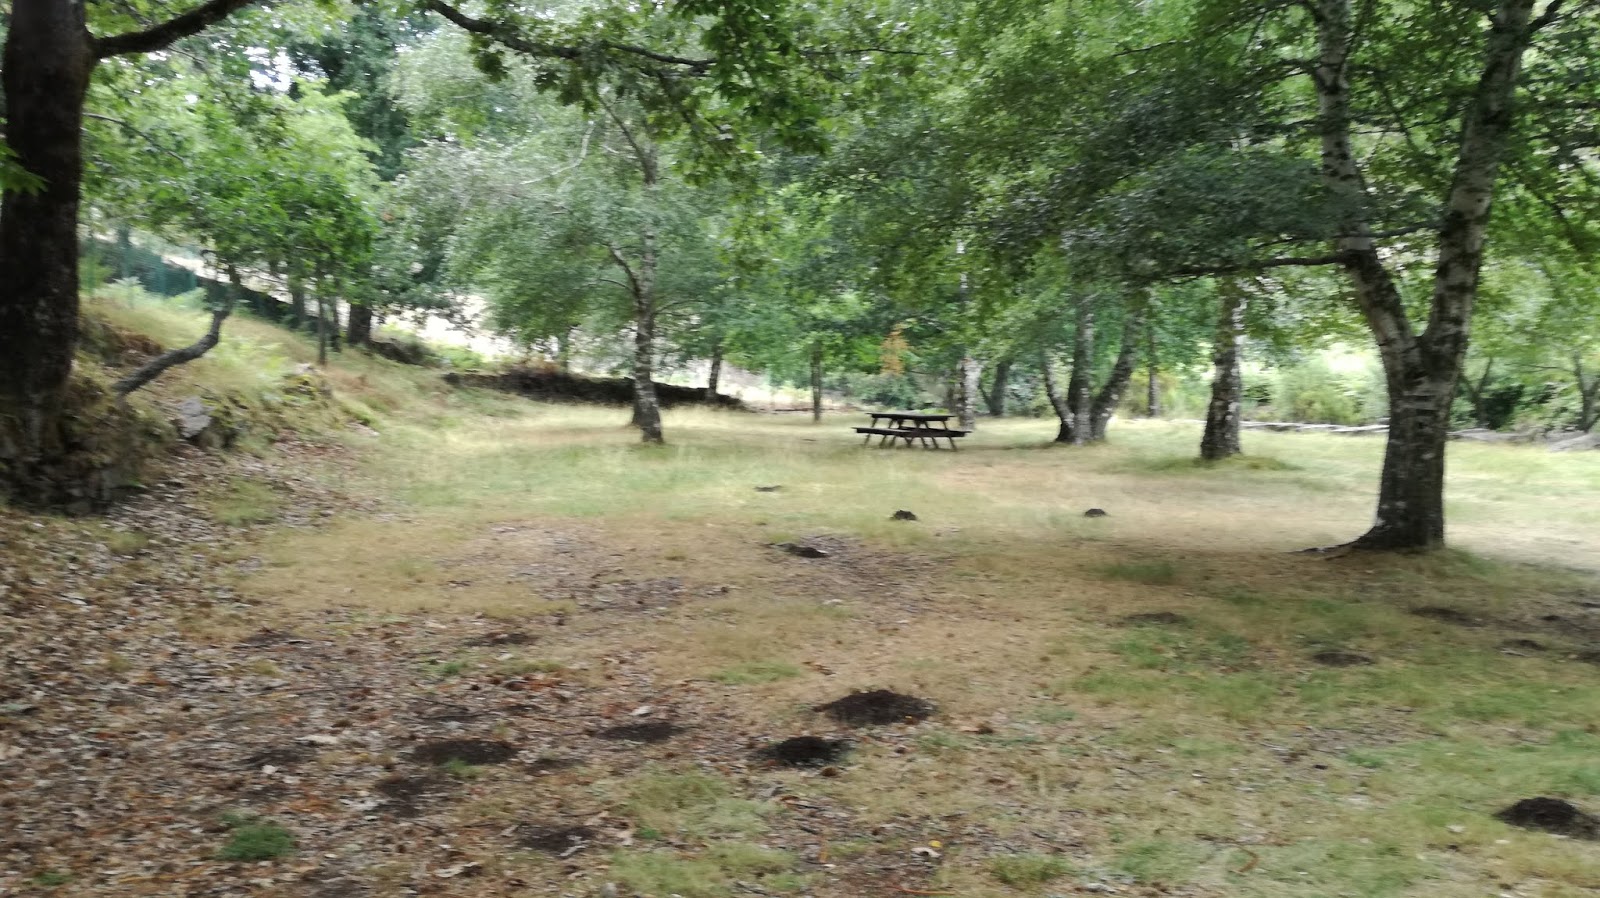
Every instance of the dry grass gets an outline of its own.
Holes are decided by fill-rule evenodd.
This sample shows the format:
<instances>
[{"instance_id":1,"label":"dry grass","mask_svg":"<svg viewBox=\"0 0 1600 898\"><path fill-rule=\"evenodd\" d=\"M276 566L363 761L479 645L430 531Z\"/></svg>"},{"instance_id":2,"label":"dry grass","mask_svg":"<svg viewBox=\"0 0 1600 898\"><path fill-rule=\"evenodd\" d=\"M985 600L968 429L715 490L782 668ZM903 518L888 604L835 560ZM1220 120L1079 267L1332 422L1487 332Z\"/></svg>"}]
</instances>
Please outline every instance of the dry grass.
<instances>
[{"instance_id":1,"label":"dry grass","mask_svg":"<svg viewBox=\"0 0 1600 898\"><path fill-rule=\"evenodd\" d=\"M1503 445L1452 447L1453 552L1429 558L1348 557L1329 561L1286 551L1351 538L1368 519L1381 443L1319 435L1247 434L1247 448L1279 463L1202 468L1183 463L1199 434L1184 424L1121 422L1112 445L1079 450L1050 448L1044 422L991 422L958 453L859 450L841 420L818 428L785 419L701 412L668 414L669 447L638 447L618 410L496 405L498 417L431 414L425 424L379 410L384 439L362 487L393 498L400 513L282 537L268 548L269 569L241 585L247 594L300 606L355 603L381 612L458 611L512 618L551 637L536 658L564 665L623 651L646 657L659 678L711 682L724 691L724 724L753 734L826 728L810 707L855 688L888 686L934 699L940 713L895 741L862 744L842 777L776 772L773 779L853 810L859 827L915 820L922 836L951 843L933 888L966 896L1071 893L1084 883L1135 883L1229 896L1574 895L1600 885L1600 862L1588 847L1502 826L1488 815L1516 798L1551 793L1600 804L1597 668L1566 659L1581 635L1540 617L1583 615L1573 600L1599 593L1590 572L1600 561L1600 456L1555 456ZM603 785L617 810L705 848L691 855L631 850L614 858L618 875L636 888L727 895L734 879L764 877L772 892L798 887L793 858L737 843L783 824L713 773L687 769L625 774ZM841 557L805 563L767 544L821 533L845 541ZM1369 653L1373 666L1322 668L1310 656L1326 648ZM1457 609L1490 625L1462 627L1408 613L1434 605ZM1506 637L1535 638L1556 650L1519 656L1498 650ZM855 894L822 876L803 885L811 895ZM1149 611L1181 615L1174 623L1123 621ZM561 611L571 616L558 637L542 623ZM910 849L886 836L861 851ZM888 520L901 507L922 516L912 525Z\"/></svg>"}]
</instances>

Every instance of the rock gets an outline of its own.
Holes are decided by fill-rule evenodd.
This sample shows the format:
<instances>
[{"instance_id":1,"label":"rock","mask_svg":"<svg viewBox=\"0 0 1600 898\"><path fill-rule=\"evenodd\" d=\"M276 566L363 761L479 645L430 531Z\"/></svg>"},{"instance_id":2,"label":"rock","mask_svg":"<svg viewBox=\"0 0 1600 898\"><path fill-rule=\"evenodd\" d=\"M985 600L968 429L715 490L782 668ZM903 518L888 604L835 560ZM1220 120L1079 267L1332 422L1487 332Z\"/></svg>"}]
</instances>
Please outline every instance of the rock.
<instances>
[{"instance_id":1,"label":"rock","mask_svg":"<svg viewBox=\"0 0 1600 898\"><path fill-rule=\"evenodd\" d=\"M178 407L175 424L181 438L195 442L213 425L213 419L207 406L200 397L194 396L182 400Z\"/></svg>"},{"instance_id":2,"label":"rock","mask_svg":"<svg viewBox=\"0 0 1600 898\"><path fill-rule=\"evenodd\" d=\"M1562 452L1592 450L1600 449L1600 434L1592 433L1560 440L1549 445L1549 452Z\"/></svg>"},{"instance_id":3,"label":"rock","mask_svg":"<svg viewBox=\"0 0 1600 898\"><path fill-rule=\"evenodd\" d=\"M891 515L891 520L900 521L917 521L919 516L908 510L898 510Z\"/></svg>"},{"instance_id":4,"label":"rock","mask_svg":"<svg viewBox=\"0 0 1600 898\"><path fill-rule=\"evenodd\" d=\"M756 486L755 491L759 492L770 493L779 491L782 489L781 485L771 485L767 486Z\"/></svg>"},{"instance_id":5,"label":"rock","mask_svg":"<svg viewBox=\"0 0 1600 898\"><path fill-rule=\"evenodd\" d=\"M1564 800L1546 797L1537 797L1519 801L1495 814L1496 818L1510 825L1528 829L1534 829L1583 840L1600 841L1600 819L1586 813Z\"/></svg>"},{"instance_id":6,"label":"rock","mask_svg":"<svg viewBox=\"0 0 1600 898\"><path fill-rule=\"evenodd\" d=\"M830 553L814 546L784 542L773 544L773 547L780 549L792 555L799 557L817 559L829 557Z\"/></svg>"},{"instance_id":7,"label":"rock","mask_svg":"<svg viewBox=\"0 0 1600 898\"><path fill-rule=\"evenodd\" d=\"M1340 427L1327 432L1340 435L1350 435L1354 436L1386 434L1389 429L1388 425L1376 424L1372 425Z\"/></svg>"},{"instance_id":8,"label":"rock","mask_svg":"<svg viewBox=\"0 0 1600 898\"><path fill-rule=\"evenodd\" d=\"M1087 518L1100 518L1108 516L1108 512L1100 508L1090 508L1084 512L1083 516Z\"/></svg>"}]
</instances>

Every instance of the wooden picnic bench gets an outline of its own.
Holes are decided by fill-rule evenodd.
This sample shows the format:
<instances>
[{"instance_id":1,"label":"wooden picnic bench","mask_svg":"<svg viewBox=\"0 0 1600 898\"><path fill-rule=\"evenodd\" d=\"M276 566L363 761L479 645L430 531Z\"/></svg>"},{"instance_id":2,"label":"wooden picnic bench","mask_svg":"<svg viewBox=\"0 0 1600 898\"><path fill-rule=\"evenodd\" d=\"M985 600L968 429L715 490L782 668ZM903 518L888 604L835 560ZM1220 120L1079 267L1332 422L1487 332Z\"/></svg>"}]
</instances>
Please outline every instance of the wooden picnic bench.
<instances>
[{"instance_id":1,"label":"wooden picnic bench","mask_svg":"<svg viewBox=\"0 0 1600 898\"><path fill-rule=\"evenodd\" d=\"M938 439L947 439L952 450L957 450L956 439L967 435L968 431L950 428L946 426L934 427L934 424L944 425L955 416L948 414L935 414L895 411L891 412L868 412L872 426L854 428L857 434L865 434L863 446L870 444L873 436L879 436L879 446L892 445L898 440L903 440L906 447L919 443L925 448L938 449Z\"/></svg>"}]
</instances>

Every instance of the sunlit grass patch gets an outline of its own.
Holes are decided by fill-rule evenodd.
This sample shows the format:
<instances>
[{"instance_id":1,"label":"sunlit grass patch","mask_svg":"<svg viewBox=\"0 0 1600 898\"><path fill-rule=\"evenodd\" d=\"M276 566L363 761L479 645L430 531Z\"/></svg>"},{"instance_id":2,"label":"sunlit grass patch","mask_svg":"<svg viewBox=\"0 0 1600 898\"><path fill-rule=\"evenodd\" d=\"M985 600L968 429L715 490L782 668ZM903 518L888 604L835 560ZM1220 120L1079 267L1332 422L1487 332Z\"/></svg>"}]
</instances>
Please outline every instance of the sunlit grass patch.
<instances>
[{"instance_id":1,"label":"sunlit grass patch","mask_svg":"<svg viewBox=\"0 0 1600 898\"><path fill-rule=\"evenodd\" d=\"M655 895L678 895L684 898L720 898L733 894L738 881L751 881L768 893L791 893L803 888L806 880L794 872L795 858L786 852L748 843L724 842L714 844L698 855L659 851L622 851L612 855L612 870L618 881L632 892Z\"/></svg>"},{"instance_id":2,"label":"sunlit grass patch","mask_svg":"<svg viewBox=\"0 0 1600 898\"><path fill-rule=\"evenodd\" d=\"M711 675L711 679L727 685L751 685L768 683L799 676L803 673L802 669L794 664L778 661L752 661L738 664L721 670Z\"/></svg>"},{"instance_id":3,"label":"sunlit grass patch","mask_svg":"<svg viewBox=\"0 0 1600 898\"><path fill-rule=\"evenodd\" d=\"M721 836L750 836L766 832L766 818L776 810L771 804L738 797L728 782L720 778L697 772L678 772L656 768L634 777L622 784L624 808L640 825L663 833L688 835L703 838Z\"/></svg>"}]
</instances>

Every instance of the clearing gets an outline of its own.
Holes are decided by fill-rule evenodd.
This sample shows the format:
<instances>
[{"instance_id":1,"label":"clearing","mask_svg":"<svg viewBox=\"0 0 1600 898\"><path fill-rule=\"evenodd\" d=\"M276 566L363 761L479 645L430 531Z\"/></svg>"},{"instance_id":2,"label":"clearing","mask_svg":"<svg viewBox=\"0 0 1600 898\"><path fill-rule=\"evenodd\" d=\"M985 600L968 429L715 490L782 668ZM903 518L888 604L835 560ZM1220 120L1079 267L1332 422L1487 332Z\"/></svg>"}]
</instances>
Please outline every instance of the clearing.
<instances>
[{"instance_id":1,"label":"clearing","mask_svg":"<svg viewBox=\"0 0 1600 898\"><path fill-rule=\"evenodd\" d=\"M861 450L843 415L823 425L733 412L669 412L667 447L638 447L621 411L444 394L335 439L292 441L256 456L185 455L169 479L102 521L3 517L11 603L0 697L0 894L380 896L646 895L981 896L1094 894L1212 896L1575 896L1600 890L1600 847L1502 823L1495 815L1517 800L1549 795L1600 808L1600 454L1561 456L1509 446L1454 446L1451 498L1456 551L1429 558L1319 558L1290 552L1356 535L1368 519L1381 442L1322 435L1246 434L1249 460L1213 469L1193 466L1194 426L1119 421L1109 446L1051 449L1046 421L989 421L955 453ZM813 559L773 547L786 541L823 550Z\"/></svg>"}]
</instances>

